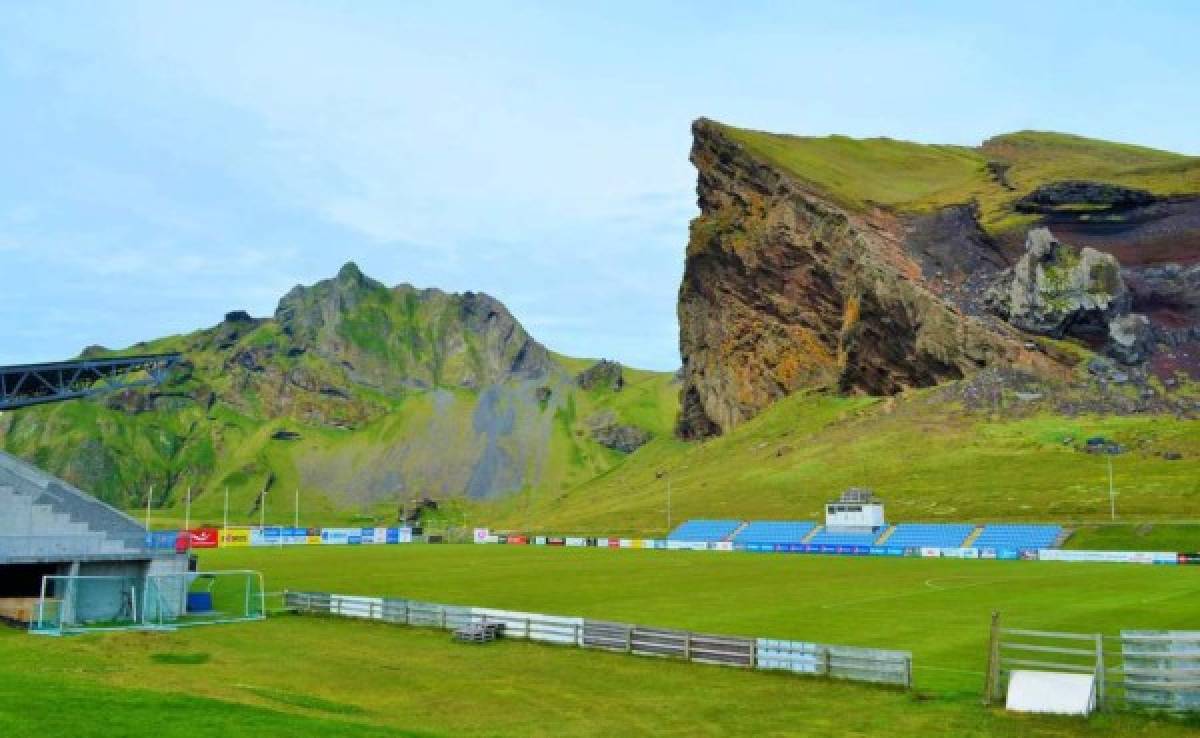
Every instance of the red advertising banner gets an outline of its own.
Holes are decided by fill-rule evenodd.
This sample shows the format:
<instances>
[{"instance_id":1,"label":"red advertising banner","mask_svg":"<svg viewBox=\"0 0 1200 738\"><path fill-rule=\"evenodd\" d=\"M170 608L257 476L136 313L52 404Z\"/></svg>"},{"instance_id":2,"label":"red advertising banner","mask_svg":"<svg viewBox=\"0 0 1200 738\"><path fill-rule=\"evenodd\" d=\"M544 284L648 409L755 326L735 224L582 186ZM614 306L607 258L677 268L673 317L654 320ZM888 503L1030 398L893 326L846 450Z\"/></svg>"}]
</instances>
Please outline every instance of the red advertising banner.
<instances>
[{"instance_id":1,"label":"red advertising banner","mask_svg":"<svg viewBox=\"0 0 1200 738\"><path fill-rule=\"evenodd\" d=\"M200 528L184 532L189 538L190 548L218 548L219 534L218 529L212 528Z\"/></svg>"},{"instance_id":2,"label":"red advertising banner","mask_svg":"<svg viewBox=\"0 0 1200 738\"><path fill-rule=\"evenodd\" d=\"M511 545L527 545L529 541L527 536L521 535L509 535L507 539L507 543Z\"/></svg>"}]
</instances>

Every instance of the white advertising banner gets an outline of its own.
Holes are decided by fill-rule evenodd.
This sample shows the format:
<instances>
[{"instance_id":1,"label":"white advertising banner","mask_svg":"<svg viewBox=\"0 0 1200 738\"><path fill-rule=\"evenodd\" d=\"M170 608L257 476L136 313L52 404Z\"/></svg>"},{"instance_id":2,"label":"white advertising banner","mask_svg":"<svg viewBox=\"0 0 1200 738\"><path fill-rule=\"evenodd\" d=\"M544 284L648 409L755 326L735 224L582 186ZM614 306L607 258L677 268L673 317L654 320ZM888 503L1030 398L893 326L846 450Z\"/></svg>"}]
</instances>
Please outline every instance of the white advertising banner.
<instances>
[{"instance_id":1,"label":"white advertising banner","mask_svg":"<svg viewBox=\"0 0 1200 738\"><path fill-rule=\"evenodd\" d=\"M1162 564L1172 564L1177 562L1177 554L1170 552L1095 551L1048 549L1041 549L1038 553L1039 560L1050 561L1111 563Z\"/></svg>"},{"instance_id":2,"label":"white advertising banner","mask_svg":"<svg viewBox=\"0 0 1200 738\"><path fill-rule=\"evenodd\" d=\"M488 543L490 532L488 528L475 528L473 532L473 543L480 544Z\"/></svg>"}]
</instances>

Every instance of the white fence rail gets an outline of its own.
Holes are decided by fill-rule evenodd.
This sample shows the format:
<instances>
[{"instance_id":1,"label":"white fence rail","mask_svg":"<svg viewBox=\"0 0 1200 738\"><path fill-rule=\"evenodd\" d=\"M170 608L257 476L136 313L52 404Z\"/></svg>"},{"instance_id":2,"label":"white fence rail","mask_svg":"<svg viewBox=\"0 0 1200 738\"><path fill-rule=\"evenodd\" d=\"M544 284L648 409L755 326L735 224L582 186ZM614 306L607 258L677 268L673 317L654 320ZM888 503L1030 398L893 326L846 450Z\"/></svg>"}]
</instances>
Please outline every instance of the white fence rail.
<instances>
[{"instance_id":1,"label":"white fence rail","mask_svg":"<svg viewBox=\"0 0 1200 738\"><path fill-rule=\"evenodd\" d=\"M285 607L296 612L322 614L452 630L470 625L503 624L505 637L657 657L676 658L700 663L768 670L777 670L856 681L912 687L912 655L907 652L711 634L580 618L484 608L446 605L408 600L301 592L286 592Z\"/></svg>"}]
</instances>

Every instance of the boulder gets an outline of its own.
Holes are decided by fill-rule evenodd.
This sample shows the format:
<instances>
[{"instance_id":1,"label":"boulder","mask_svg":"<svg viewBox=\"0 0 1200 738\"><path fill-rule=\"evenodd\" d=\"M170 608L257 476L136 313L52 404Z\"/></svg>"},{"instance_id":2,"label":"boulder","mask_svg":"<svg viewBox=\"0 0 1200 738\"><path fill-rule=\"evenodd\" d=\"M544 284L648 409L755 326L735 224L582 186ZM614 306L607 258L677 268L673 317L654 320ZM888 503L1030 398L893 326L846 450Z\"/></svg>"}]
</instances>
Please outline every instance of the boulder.
<instances>
[{"instance_id":1,"label":"boulder","mask_svg":"<svg viewBox=\"0 0 1200 738\"><path fill-rule=\"evenodd\" d=\"M607 360L601 360L576 376L577 385L584 390L591 390L598 387L606 387L614 392L622 389L625 383L623 376L623 368L620 363Z\"/></svg>"},{"instance_id":2,"label":"boulder","mask_svg":"<svg viewBox=\"0 0 1200 738\"><path fill-rule=\"evenodd\" d=\"M1105 334L1110 321L1129 312L1132 299L1121 277L1119 265L1114 257L1088 248L1077 252L1062 243L1045 227L1029 231L1024 254L1014 267L1001 273L988 292L987 301L991 309L1022 330L1060 338L1068 334Z\"/></svg>"},{"instance_id":3,"label":"boulder","mask_svg":"<svg viewBox=\"0 0 1200 738\"><path fill-rule=\"evenodd\" d=\"M1153 330L1149 319L1143 315L1130 313L1116 318L1109 322L1108 328L1109 340L1107 348L1108 354L1125 364L1137 364L1146 360L1153 351Z\"/></svg>"},{"instance_id":4,"label":"boulder","mask_svg":"<svg viewBox=\"0 0 1200 738\"><path fill-rule=\"evenodd\" d=\"M653 437L649 432L636 426L620 424L615 415L610 410L593 415L588 421L591 438L605 447L625 453L631 453L647 443Z\"/></svg>"},{"instance_id":5,"label":"boulder","mask_svg":"<svg viewBox=\"0 0 1200 738\"><path fill-rule=\"evenodd\" d=\"M1119 263L1113 256L1087 247L1077 251L1062 243L1047 228L1035 228L1027 234L1024 254L1015 266L1001 273L988 290L986 300L989 309L1021 330L1060 338L1071 336L1104 343L1108 355L1125 364L1141 364L1152 352L1154 343L1152 326L1145 316L1131 312L1133 298L1123 279ZM1089 371L1099 372L1090 364Z\"/></svg>"}]
</instances>

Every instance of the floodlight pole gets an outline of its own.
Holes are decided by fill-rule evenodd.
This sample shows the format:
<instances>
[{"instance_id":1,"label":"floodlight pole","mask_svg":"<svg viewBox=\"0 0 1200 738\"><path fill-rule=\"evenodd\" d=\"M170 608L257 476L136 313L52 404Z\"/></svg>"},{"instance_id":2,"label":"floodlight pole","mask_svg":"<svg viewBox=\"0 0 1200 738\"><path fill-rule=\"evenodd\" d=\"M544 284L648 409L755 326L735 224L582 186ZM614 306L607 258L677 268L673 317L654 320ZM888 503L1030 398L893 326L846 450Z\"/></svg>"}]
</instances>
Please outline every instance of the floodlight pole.
<instances>
[{"instance_id":1,"label":"floodlight pole","mask_svg":"<svg viewBox=\"0 0 1200 738\"><path fill-rule=\"evenodd\" d=\"M229 514L228 516L229 506L229 489L226 485L224 492L223 530L223 534L227 537Z\"/></svg>"},{"instance_id":2,"label":"floodlight pole","mask_svg":"<svg viewBox=\"0 0 1200 738\"><path fill-rule=\"evenodd\" d=\"M261 495L260 504L260 530L265 530L265 509L268 490L265 487Z\"/></svg>"},{"instance_id":3,"label":"floodlight pole","mask_svg":"<svg viewBox=\"0 0 1200 738\"><path fill-rule=\"evenodd\" d=\"M151 528L150 519L151 503L153 495L153 487L152 483L149 487L149 491L147 497L145 520L145 526L148 532Z\"/></svg>"},{"instance_id":4,"label":"floodlight pole","mask_svg":"<svg viewBox=\"0 0 1200 738\"><path fill-rule=\"evenodd\" d=\"M669 472L667 475L667 533L669 534L672 528L672 482Z\"/></svg>"},{"instance_id":5,"label":"floodlight pole","mask_svg":"<svg viewBox=\"0 0 1200 738\"><path fill-rule=\"evenodd\" d=\"M294 519L294 528L299 528L299 491L298 486L295 490Z\"/></svg>"},{"instance_id":6,"label":"floodlight pole","mask_svg":"<svg viewBox=\"0 0 1200 738\"><path fill-rule=\"evenodd\" d=\"M1108 471L1110 506L1110 512L1111 520L1115 521L1115 492L1112 459L1112 454L1110 453L1106 455Z\"/></svg>"},{"instance_id":7,"label":"floodlight pole","mask_svg":"<svg viewBox=\"0 0 1200 738\"><path fill-rule=\"evenodd\" d=\"M190 530L190 513L192 489L190 485L189 485L186 492L185 515L185 523L184 530Z\"/></svg>"}]
</instances>

